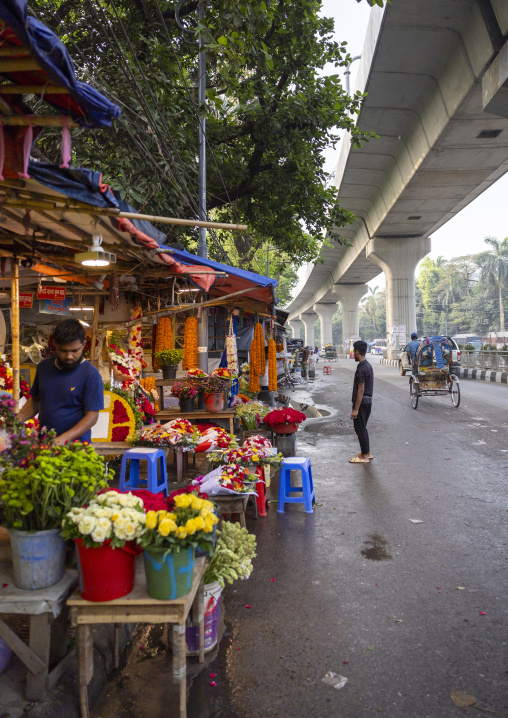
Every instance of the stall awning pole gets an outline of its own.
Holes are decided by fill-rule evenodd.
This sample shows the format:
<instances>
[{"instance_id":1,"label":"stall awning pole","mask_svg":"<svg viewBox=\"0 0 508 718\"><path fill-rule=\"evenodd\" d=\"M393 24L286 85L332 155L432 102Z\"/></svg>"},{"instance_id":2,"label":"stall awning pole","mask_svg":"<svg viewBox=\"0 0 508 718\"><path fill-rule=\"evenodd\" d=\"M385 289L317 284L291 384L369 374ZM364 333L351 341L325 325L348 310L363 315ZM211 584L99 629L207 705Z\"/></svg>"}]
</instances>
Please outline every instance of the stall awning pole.
<instances>
[{"instance_id":1,"label":"stall awning pole","mask_svg":"<svg viewBox=\"0 0 508 718\"><path fill-rule=\"evenodd\" d=\"M90 355L90 359L91 363L98 368L98 362L95 361L101 358L96 356L96 343L98 332L99 309L100 305L101 297L96 293L94 300L94 312L92 324L91 340Z\"/></svg>"},{"instance_id":2,"label":"stall awning pole","mask_svg":"<svg viewBox=\"0 0 508 718\"><path fill-rule=\"evenodd\" d=\"M19 408L20 390L20 324L19 301L19 271L17 257L11 260L11 325L12 361L13 383L13 398L15 402L15 411L17 412Z\"/></svg>"}]
</instances>

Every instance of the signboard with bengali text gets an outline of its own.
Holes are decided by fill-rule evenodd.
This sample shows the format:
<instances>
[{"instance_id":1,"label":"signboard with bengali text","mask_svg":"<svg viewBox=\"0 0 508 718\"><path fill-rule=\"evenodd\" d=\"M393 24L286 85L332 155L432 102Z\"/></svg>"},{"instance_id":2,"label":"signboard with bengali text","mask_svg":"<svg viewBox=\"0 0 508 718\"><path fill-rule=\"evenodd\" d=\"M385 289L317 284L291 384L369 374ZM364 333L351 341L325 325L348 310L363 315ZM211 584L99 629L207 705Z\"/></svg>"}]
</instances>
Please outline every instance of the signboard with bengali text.
<instances>
[{"instance_id":1,"label":"signboard with bengali text","mask_svg":"<svg viewBox=\"0 0 508 718\"><path fill-rule=\"evenodd\" d=\"M60 302L64 300L66 296L66 287L39 286L37 290L37 299L42 300L48 299L53 301Z\"/></svg>"}]
</instances>

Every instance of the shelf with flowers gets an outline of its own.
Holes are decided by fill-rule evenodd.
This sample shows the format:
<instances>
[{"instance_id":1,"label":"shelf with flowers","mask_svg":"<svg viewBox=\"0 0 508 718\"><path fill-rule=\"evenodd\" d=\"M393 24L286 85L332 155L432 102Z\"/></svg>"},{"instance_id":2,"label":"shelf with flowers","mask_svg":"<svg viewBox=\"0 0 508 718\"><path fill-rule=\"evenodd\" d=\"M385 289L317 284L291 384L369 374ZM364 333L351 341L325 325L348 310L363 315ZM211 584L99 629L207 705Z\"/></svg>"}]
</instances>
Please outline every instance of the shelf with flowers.
<instances>
[{"instance_id":1,"label":"shelf with flowers","mask_svg":"<svg viewBox=\"0 0 508 718\"><path fill-rule=\"evenodd\" d=\"M177 397L179 400L180 409L182 413L189 413L193 411L195 402L198 396L198 388L193 380L184 380L182 381L175 382L171 388L172 395Z\"/></svg>"},{"instance_id":2,"label":"shelf with flowers","mask_svg":"<svg viewBox=\"0 0 508 718\"><path fill-rule=\"evenodd\" d=\"M291 408L280 408L271 411L263 417L263 422L273 430L276 434L288 434L296 432L299 428L299 424L306 420L307 417L301 412Z\"/></svg>"},{"instance_id":3,"label":"shelf with flowers","mask_svg":"<svg viewBox=\"0 0 508 718\"><path fill-rule=\"evenodd\" d=\"M0 390L10 392L13 390L13 377L12 370L5 361L0 358ZM20 377L20 395L28 400L30 397L30 387L24 378Z\"/></svg>"},{"instance_id":4,"label":"shelf with flowers","mask_svg":"<svg viewBox=\"0 0 508 718\"><path fill-rule=\"evenodd\" d=\"M194 562L196 547L209 553L213 539L214 527L218 520L213 511L215 507L211 501L199 497L194 493L183 493L173 498L174 510L167 512L147 512L146 517L146 528L139 542L143 550L148 594L154 598L161 600L173 600L188 593L192 585Z\"/></svg>"},{"instance_id":5,"label":"shelf with flowers","mask_svg":"<svg viewBox=\"0 0 508 718\"><path fill-rule=\"evenodd\" d=\"M133 591L135 576L135 557L141 552L135 543L144 535L146 523L146 513L142 499L130 493L120 493L116 491L108 491L98 495L80 507L74 507L65 516L62 523L62 534L64 538L74 540L78 552L81 594L84 599L92 601L107 601L116 599Z\"/></svg>"},{"instance_id":6,"label":"shelf with flowers","mask_svg":"<svg viewBox=\"0 0 508 718\"><path fill-rule=\"evenodd\" d=\"M92 446L78 441L64 446L56 446L51 443L56 433L44 431L39 433L22 428L12 439L10 447L2 453L2 463L5 467L0 477L0 493L2 497L6 525L10 530L15 584L20 588L33 590L50 586L59 581L64 572L65 547L64 540L60 535L62 519L71 509L85 505L102 489L107 486L104 460L97 455Z\"/></svg>"},{"instance_id":7,"label":"shelf with flowers","mask_svg":"<svg viewBox=\"0 0 508 718\"><path fill-rule=\"evenodd\" d=\"M185 419L175 419L163 425L159 424L155 426L141 430L134 435L129 441L133 446L162 447L181 448L185 451L194 451L202 438L198 429Z\"/></svg>"}]
</instances>

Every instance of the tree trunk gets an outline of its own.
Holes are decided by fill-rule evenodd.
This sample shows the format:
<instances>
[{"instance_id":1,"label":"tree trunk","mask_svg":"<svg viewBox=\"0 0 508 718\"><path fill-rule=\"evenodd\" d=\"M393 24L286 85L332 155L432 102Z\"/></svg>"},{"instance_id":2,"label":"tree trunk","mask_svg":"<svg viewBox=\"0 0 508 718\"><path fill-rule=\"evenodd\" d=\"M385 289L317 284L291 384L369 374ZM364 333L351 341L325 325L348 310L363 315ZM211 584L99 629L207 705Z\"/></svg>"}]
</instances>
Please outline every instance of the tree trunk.
<instances>
[{"instance_id":1,"label":"tree trunk","mask_svg":"<svg viewBox=\"0 0 508 718\"><path fill-rule=\"evenodd\" d=\"M500 325L500 332L504 332L505 330L504 319L504 310L502 292L502 285L503 284L499 283L499 303Z\"/></svg>"}]
</instances>

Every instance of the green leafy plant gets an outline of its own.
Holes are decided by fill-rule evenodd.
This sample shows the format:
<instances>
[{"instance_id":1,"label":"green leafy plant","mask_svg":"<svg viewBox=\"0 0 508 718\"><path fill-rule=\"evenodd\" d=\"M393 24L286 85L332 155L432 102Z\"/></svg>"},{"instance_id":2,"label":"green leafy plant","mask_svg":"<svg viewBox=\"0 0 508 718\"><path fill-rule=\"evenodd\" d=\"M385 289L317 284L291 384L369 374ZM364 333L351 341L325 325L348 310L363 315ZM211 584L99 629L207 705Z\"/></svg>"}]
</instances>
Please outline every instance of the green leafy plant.
<instances>
[{"instance_id":1,"label":"green leafy plant","mask_svg":"<svg viewBox=\"0 0 508 718\"><path fill-rule=\"evenodd\" d=\"M182 361L183 357L183 351L180 349L173 349L169 350L165 349L165 350L160 351L155 354L157 360L160 365L165 366L176 366Z\"/></svg>"},{"instance_id":2,"label":"green leafy plant","mask_svg":"<svg viewBox=\"0 0 508 718\"><path fill-rule=\"evenodd\" d=\"M246 528L242 528L238 523L223 522L221 528L217 531L215 552L205 573L204 578L205 585L217 581L224 588L226 581L231 584L238 579L248 579L253 569L252 561L256 554L256 539L254 535L249 533Z\"/></svg>"},{"instance_id":3,"label":"green leafy plant","mask_svg":"<svg viewBox=\"0 0 508 718\"><path fill-rule=\"evenodd\" d=\"M64 516L74 507L80 507L87 503L99 491L107 486L104 459L98 456L93 447L80 442L76 442L62 447L45 445L39 447L37 455L25 466L13 466L5 469L0 478L0 492L4 506L5 521L8 527L26 531L48 530L60 527Z\"/></svg>"}]
</instances>

